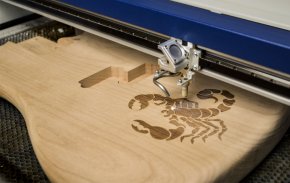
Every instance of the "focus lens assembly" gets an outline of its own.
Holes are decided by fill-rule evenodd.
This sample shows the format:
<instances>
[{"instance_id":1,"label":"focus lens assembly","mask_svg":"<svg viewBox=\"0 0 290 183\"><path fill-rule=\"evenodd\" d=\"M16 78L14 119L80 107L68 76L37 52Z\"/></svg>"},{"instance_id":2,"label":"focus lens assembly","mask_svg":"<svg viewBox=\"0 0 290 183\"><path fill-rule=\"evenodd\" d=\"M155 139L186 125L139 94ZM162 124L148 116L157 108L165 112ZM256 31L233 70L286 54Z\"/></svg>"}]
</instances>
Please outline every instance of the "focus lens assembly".
<instances>
[{"instance_id":1,"label":"focus lens assembly","mask_svg":"<svg viewBox=\"0 0 290 183\"><path fill-rule=\"evenodd\" d=\"M169 52L173 58L175 63L176 63L176 61L181 59L182 55L182 50L176 45L174 44L169 47Z\"/></svg>"}]
</instances>

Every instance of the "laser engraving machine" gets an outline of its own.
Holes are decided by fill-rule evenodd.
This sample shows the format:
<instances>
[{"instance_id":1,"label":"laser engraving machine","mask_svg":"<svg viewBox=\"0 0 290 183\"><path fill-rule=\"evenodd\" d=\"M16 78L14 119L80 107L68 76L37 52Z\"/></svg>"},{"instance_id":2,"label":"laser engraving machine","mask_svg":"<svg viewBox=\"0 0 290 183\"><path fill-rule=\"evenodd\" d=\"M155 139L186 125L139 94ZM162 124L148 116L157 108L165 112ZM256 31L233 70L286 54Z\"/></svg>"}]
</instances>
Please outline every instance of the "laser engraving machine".
<instances>
[{"instance_id":1,"label":"laser engraving machine","mask_svg":"<svg viewBox=\"0 0 290 183\"><path fill-rule=\"evenodd\" d=\"M34 46L24 46L20 44L8 44L3 46L0 62L0 96L4 93L6 97L14 94L19 102L18 108L24 113L34 150L41 165L52 182L147 182L238 182L257 165L278 142L286 131L289 123L290 89L290 1L286 0L275 1L265 0L173 0L29 0L0 0L35 13L40 20L36 25L45 24L42 31L33 28L35 24L27 23L31 30L28 34L12 35L20 30L13 29L10 33L17 43L31 37L35 32L63 34L77 29L87 32L97 40L98 44L87 44L91 37L87 38L81 47L49 42L47 45L60 45L58 50L54 47L49 50L43 45L44 53L29 51L42 44L41 39L31 40ZM109 79L113 75L112 67L120 69L125 61L135 69L133 75L140 76L146 72L145 63L150 62L150 76L131 83L124 84ZM71 49L87 49L92 53L86 61L81 52L75 60ZM90 81L92 77L101 89L80 87L79 83ZM214 93L222 95L215 99L216 104L198 102ZM46 23L54 19L67 27L47 29ZM189 91L196 87L195 91L198 103L189 97ZM227 89L222 89L223 85L235 90L235 98ZM96 52L109 63L96 63L99 59ZM2 36L0 29L0 45L7 42ZM148 93L155 87L160 94ZM204 83L202 87L195 81L199 79ZM183 114L177 115L179 108L184 109ZM134 110L137 104L142 104L138 110ZM21 54L13 50L22 50L23 60ZM110 49L101 46L108 43ZM118 43L128 47L114 46ZM210 85L204 81L214 80ZM119 62L119 52L123 54ZM180 101L187 106L178 105ZM157 68L156 74L151 71ZM141 112L144 118L138 117ZM33 80L34 76L42 76ZM210 89L201 88L214 86Z\"/></svg>"},{"instance_id":2,"label":"laser engraving machine","mask_svg":"<svg viewBox=\"0 0 290 183\"><path fill-rule=\"evenodd\" d=\"M229 0L221 1L180 0L172 1L161 1L142 0L138 1L126 0L117 0L103 1L97 0L87 1L65 0L54 1L42 0L3 0L3 1L42 15L65 23L86 31L106 38L158 57L158 62L160 69L154 76L153 81L167 96L171 95L159 79L163 77L180 76L177 85L181 87L181 95L186 98L188 85L196 72L207 75L285 104L290 105L290 22L288 9L290 5L288 1L284 0L278 3L271 1L242 1L238 2Z\"/></svg>"}]
</instances>

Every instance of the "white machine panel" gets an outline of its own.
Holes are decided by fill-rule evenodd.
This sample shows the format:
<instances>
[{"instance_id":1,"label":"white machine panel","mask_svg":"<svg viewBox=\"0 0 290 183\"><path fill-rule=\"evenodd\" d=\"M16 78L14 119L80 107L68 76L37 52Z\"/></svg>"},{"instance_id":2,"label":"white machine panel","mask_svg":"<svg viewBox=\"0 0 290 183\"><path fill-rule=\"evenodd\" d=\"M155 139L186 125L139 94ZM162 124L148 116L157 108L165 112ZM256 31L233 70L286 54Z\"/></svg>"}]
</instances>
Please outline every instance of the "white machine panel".
<instances>
[{"instance_id":1,"label":"white machine panel","mask_svg":"<svg viewBox=\"0 0 290 183\"><path fill-rule=\"evenodd\" d=\"M288 30L290 30L290 0L238 0L240 1L234 0L173 0L173 1L205 9L209 10L216 13L223 14L245 19L256 22L276 27Z\"/></svg>"},{"instance_id":2,"label":"white machine panel","mask_svg":"<svg viewBox=\"0 0 290 183\"><path fill-rule=\"evenodd\" d=\"M0 24L11 21L12 20L22 17L27 15L32 14L32 13L22 9L16 7L9 4L5 3L1 1L0 2Z\"/></svg>"}]
</instances>

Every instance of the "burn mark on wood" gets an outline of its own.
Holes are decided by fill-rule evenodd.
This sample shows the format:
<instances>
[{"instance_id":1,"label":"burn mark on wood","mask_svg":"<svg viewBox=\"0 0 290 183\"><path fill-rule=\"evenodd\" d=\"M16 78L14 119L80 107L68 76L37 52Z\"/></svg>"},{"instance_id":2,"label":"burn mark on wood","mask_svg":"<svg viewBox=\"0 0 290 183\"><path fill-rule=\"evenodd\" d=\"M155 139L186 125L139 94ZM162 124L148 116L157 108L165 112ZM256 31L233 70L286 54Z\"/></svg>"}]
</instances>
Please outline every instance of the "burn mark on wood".
<instances>
[{"instance_id":1,"label":"burn mark on wood","mask_svg":"<svg viewBox=\"0 0 290 183\"><path fill-rule=\"evenodd\" d=\"M226 90L222 90L222 93L221 94L227 98L229 99L233 99L234 97L234 95L230 93L230 92Z\"/></svg>"},{"instance_id":2,"label":"burn mark on wood","mask_svg":"<svg viewBox=\"0 0 290 183\"><path fill-rule=\"evenodd\" d=\"M224 105L225 104L220 104L218 107L218 109L222 112L224 112L230 109L231 108Z\"/></svg>"},{"instance_id":3,"label":"burn mark on wood","mask_svg":"<svg viewBox=\"0 0 290 183\"><path fill-rule=\"evenodd\" d=\"M235 100L231 99L225 99L224 98L223 103L228 106L232 106L235 102Z\"/></svg>"},{"instance_id":4,"label":"burn mark on wood","mask_svg":"<svg viewBox=\"0 0 290 183\"><path fill-rule=\"evenodd\" d=\"M181 142L186 138L190 138L190 142L194 143L195 139L201 138L205 142L207 138L211 137L216 135L221 140L222 135L226 132L227 128L223 120L215 118L217 116L222 112L228 111L235 102L233 94L226 90L210 89L206 89L197 93L197 97L202 100L210 99L214 99L214 103L221 101L217 106L216 108L198 108L198 102L185 99L182 98L174 99L157 94L138 95L129 101L128 106L130 109L134 109L141 110L149 106L150 102L158 106L162 106L161 113L164 117L169 118L169 124L174 125L176 128L168 129L164 127L157 126L153 126L146 122L142 120L134 120L136 124L132 124L132 128L136 131L140 133L147 134L149 133L154 139L165 140L171 140L175 139L179 137ZM186 128L191 128L191 132L189 134L185 134ZM135 105L139 105L139 107L134 107Z\"/></svg>"}]
</instances>

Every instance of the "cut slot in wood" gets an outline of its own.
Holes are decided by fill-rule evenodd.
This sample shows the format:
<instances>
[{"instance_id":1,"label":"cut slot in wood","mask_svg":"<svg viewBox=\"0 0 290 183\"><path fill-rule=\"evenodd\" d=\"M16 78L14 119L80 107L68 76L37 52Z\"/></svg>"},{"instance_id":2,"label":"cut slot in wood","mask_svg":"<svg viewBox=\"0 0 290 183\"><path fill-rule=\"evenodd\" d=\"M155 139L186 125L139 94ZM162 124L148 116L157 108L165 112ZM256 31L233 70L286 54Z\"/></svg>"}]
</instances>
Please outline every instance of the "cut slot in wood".
<instances>
[{"instance_id":1,"label":"cut slot in wood","mask_svg":"<svg viewBox=\"0 0 290 183\"><path fill-rule=\"evenodd\" d=\"M125 71L122 67L108 67L89 76L79 81L79 82L83 88L88 88L101 82L111 77L114 77L120 80L125 82L129 82L141 76L146 75L150 75L154 73L154 72L157 68L157 66L152 64L143 64L129 71Z\"/></svg>"}]
</instances>

